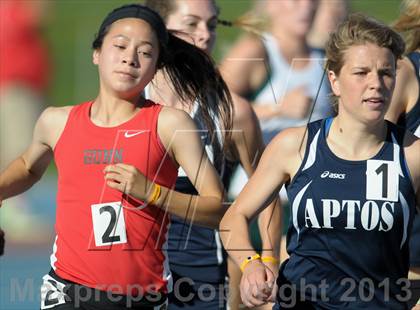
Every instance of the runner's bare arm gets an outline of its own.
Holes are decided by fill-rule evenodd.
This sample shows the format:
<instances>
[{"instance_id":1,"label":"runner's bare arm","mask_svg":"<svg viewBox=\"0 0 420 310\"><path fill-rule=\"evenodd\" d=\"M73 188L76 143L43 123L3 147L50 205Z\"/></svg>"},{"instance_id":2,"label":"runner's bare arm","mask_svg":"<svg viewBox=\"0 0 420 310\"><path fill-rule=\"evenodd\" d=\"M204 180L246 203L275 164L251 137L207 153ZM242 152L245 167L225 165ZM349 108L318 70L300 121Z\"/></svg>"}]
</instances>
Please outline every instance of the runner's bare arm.
<instances>
[{"instance_id":1,"label":"runner's bare arm","mask_svg":"<svg viewBox=\"0 0 420 310\"><path fill-rule=\"evenodd\" d=\"M249 178L254 173L261 156L264 150L264 144L262 140L262 136L257 117L251 106L247 101L236 95L232 94L235 109L232 139L241 164ZM280 200L277 196L273 202L265 209L261 212L258 218L259 229L262 240L263 256L269 256L278 259L279 255L281 235L279 232L282 231L281 211ZM278 270L273 263L272 269Z\"/></svg>"},{"instance_id":2,"label":"runner's bare arm","mask_svg":"<svg viewBox=\"0 0 420 310\"><path fill-rule=\"evenodd\" d=\"M386 119L396 124L400 116L410 111L413 105L417 100L419 92L419 87L418 82L416 76L415 70L411 63L406 57L398 61L396 80L396 82L391 102L385 116Z\"/></svg>"},{"instance_id":3,"label":"runner's bare arm","mask_svg":"<svg viewBox=\"0 0 420 310\"><path fill-rule=\"evenodd\" d=\"M199 194L194 196L184 194L170 190L168 190L162 196L162 206L172 213L192 221L197 224L201 224L208 225L212 227L218 227L220 220L224 213L225 209L222 204L223 196L223 187L217 172L207 157L206 153L202 144L194 122L185 112L177 110L164 108L159 119L159 134L165 147L171 152L174 159L184 170Z\"/></svg>"},{"instance_id":4,"label":"runner's bare arm","mask_svg":"<svg viewBox=\"0 0 420 310\"><path fill-rule=\"evenodd\" d=\"M64 107L60 108L47 108L41 115L36 123L31 144L23 154L9 164L0 175L0 201L19 194L27 190L41 178L53 157L53 149L64 128L70 108L71 107Z\"/></svg>"},{"instance_id":5,"label":"runner's bare arm","mask_svg":"<svg viewBox=\"0 0 420 310\"><path fill-rule=\"evenodd\" d=\"M259 306L273 299L274 277L273 272L257 259L248 262L245 269L243 262L250 257L255 257L256 252L252 249L248 234L242 233L248 230L249 222L260 212L277 196L281 186L296 172L300 164L299 139L303 134L305 128L294 128L285 130L272 140L264 152L256 170L234 203L227 211L220 224L220 235L224 245L229 254L238 266L242 266L243 271L240 288L242 300L247 307ZM244 249L237 252L236 249Z\"/></svg>"},{"instance_id":6,"label":"runner's bare arm","mask_svg":"<svg viewBox=\"0 0 420 310\"><path fill-rule=\"evenodd\" d=\"M180 110L164 107L160 113L158 124L158 134L163 144L170 155L184 170L197 191L199 195L191 195L178 192L162 186L159 198L152 203L172 214L197 224L214 228L218 227L220 220L226 209L222 206L223 196L223 187L216 171L207 157L196 127L193 121L188 114ZM109 186L143 201L149 201L154 184L133 166L122 164L117 164L105 167L105 176Z\"/></svg>"},{"instance_id":7,"label":"runner's bare arm","mask_svg":"<svg viewBox=\"0 0 420 310\"><path fill-rule=\"evenodd\" d=\"M416 194L417 206L419 213L420 211L420 139L408 132L406 132L404 143L404 151L407 163L414 189Z\"/></svg>"}]
</instances>

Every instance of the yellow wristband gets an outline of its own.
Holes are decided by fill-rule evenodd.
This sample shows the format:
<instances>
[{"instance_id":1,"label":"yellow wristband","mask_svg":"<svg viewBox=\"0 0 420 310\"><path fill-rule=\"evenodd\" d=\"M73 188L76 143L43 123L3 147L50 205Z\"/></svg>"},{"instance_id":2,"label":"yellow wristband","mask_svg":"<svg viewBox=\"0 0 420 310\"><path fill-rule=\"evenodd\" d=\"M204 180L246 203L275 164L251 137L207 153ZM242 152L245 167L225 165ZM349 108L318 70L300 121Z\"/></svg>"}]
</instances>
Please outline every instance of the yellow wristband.
<instances>
[{"instance_id":1,"label":"yellow wristband","mask_svg":"<svg viewBox=\"0 0 420 310\"><path fill-rule=\"evenodd\" d=\"M255 254L255 255L248 257L242 262L240 266L240 270L243 272L245 268L248 264L249 263L254 260L259 260L261 258L259 254Z\"/></svg>"},{"instance_id":2,"label":"yellow wristband","mask_svg":"<svg viewBox=\"0 0 420 310\"><path fill-rule=\"evenodd\" d=\"M420 299L419 299L416 304L419 305L420 305Z\"/></svg>"},{"instance_id":3,"label":"yellow wristband","mask_svg":"<svg viewBox=\"0 0 420 310\"><path fill-rule=\"evenodd\" d=\"M152 193L148 199L148 204L152 204L157 203L155 202L159 199L161 192L161 187L160 185L155 183L154 185L154 189Z\"/></svg>"},{"instance_id":4,"label":"yellow wristband","mask_svg":"<svg viewBox=\"0 0 420 310\"><path fill-rule=\"evenodd\" d=\"M264 263L270 263L279 264L279 260L274 257L270 256L263 256L262 258L261 256L261 261Z\"/></svg>"}]
</instances>

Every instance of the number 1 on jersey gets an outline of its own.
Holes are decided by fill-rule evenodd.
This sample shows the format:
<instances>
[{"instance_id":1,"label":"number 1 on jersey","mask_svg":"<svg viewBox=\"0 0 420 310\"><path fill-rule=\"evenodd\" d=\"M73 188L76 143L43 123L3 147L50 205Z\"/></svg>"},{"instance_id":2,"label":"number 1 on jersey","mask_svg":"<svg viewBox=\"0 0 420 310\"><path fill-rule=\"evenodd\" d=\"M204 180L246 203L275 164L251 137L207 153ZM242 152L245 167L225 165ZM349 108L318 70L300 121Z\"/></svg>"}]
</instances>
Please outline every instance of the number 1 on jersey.
<instances>
[{"instance_id":1,"label":"number 1 on jersey","mask_svg":"<svg viewBox=\"0 0 420 310\"><path fill-rule=\"evenodd\" d=\"M399 179L399 172L397 166L393 161L375 160L367 160L366 183L366 199L369 200L398 201Z\"/></svg>"},{"instance_id":2,"label":"number 1 on jersey","mask_svg":"<svg viewBox=\"0 0 420 310\"><path fill-rule=\"evenodd\" d=\"M379 168L374 171L378 174L378 175L382 173L383 178L382 179L382 197L387 197L388 187L388 164L384 163L383 164L379 166Z\"/></svg>"}]
</instances>

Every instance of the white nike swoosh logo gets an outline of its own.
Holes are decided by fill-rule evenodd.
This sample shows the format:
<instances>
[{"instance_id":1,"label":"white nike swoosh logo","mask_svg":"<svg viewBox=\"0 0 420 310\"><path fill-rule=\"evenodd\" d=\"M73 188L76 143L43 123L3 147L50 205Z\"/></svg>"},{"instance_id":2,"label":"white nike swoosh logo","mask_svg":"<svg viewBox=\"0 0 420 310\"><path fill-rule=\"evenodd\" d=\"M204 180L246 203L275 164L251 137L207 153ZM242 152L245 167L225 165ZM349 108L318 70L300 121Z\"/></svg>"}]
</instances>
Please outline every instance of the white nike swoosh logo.
<instances>
[{"instance_id":1,"label":"white nike swoosh logo","mask_svg":"<svg viewBox=\"0 0 420 310\"><path fill-rule=\"evenodd\" d=\"M127 130L124 134L125 139L126 138L130 138L136 136L145 132L147 131L143 130L141 131L136 131L138 132L129 133Z\"/></svg>"}]
</instances>

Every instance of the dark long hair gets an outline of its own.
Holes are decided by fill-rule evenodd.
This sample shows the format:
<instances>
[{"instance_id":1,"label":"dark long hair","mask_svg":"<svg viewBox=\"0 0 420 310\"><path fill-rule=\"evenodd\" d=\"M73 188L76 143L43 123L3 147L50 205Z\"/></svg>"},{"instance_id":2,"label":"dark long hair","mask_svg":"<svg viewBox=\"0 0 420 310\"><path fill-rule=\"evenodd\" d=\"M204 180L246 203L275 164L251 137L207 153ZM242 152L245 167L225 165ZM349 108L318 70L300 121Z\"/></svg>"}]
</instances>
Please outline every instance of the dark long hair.
<instances>
[{"instance_id":1,"label":"dark long hair","mask_svg":"<svg viewBox=\"0 0 420 310\"><path fill-rule=\"evenodd\" d=\"M168 62L174 62L178 68L165 67L165 73L169 78L175 91L184 87L190 89L179 96L182 101L187 102L192 102L197 101L201 112L201 116L211 136L217 142L215 131L218 129L215 123L215 118L219 121L224 132L224 142L221 150L227 151L227 148L230 144L230 130L232 129L233 117L233 106L231 96L227 86L215 64L211 58L205 52L181 39L176 37L177 31L169 31L169 45L171 45L169 50L174 51L169 57ZM156 11L165 21L171 13L176 10L176 2L169 0L144 0L146 6ZM187 85L181 80L176 77L183 74L187 80L195 81ZM203 61L207 64L204 66L200 65ZM218 13L219 10L214 2L214 4Z\"/></svg>"},{"instance_id":2,"label":"dark long hair","mask_svg":"<svg viewBox=\"0 0 420 310\"><path fill-rule=\"evenodd\" d=\"M200 114L212 139L212 144L218 143L216 131L218 129L214 119L220 120L221 129L224 130L224 144L219 146L224 150L230 142L230 131L232 127L233 108L231 95L226 84L219 71L210 57L205 52L170 33L168 42L169 50L174 52L165 56L164 73L169 79L173 88L183 102L197 102L199 106Z\"/></svg>"}]
</instances>

